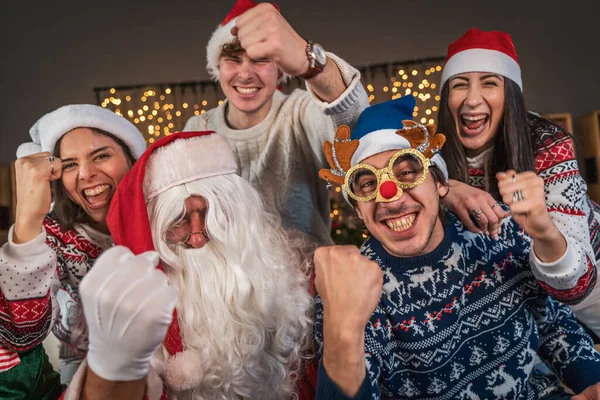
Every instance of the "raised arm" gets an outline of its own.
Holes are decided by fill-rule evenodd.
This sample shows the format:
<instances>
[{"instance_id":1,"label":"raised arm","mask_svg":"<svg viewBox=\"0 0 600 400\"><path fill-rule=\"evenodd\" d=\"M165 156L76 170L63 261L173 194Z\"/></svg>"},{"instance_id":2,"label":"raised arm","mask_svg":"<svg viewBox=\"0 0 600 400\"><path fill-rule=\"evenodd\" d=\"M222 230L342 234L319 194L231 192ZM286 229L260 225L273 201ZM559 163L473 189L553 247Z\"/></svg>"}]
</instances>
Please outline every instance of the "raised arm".
<instances>
[{"instance_id":1,"label":"raised arm","mask_svg":"<svg viewBox=\"0 0 600 400\"><path fill-rule=\"evenodd\" d=\"M37 234L35 238L25 243L19 244L14 241L14 226L9 230L9 240L0 249L0 341L7 347L18 352L28 351L43 341L50 331L53 318L52 298L51 293L52 281L55 277L57 265L56 254L46 243L46 231Z\"/></svg>"},{"instance_id":2,"label":"raised arm","mask_svg":"<svg viewBox=\"0 0 600 400\"><path fill-rule=\"evenodd\" d=\"M352 246L332 246L318 249L315 254L315 285L320 297L317 302L317 319L315 327L318 350L321 360L317 389L317 397L326 399L371 398L373 393L378 393L378 388L372 385L372 380L368 378L365 350L365 327L381 297L383 278L380 267L360 254L359 250Z\"/></svg>"},{"instance_id":3,"label":"raised arm","mask_svg":"<svg viewBox=\"0 0 600 400\"><path fill-rule=\"evenodd\" d=\"M549 194L544 179L533 172L517 173L512 170L497 174L499 190L504 202L508 205L515 220L533 240L530 262L534 274L546 291L556 299L567 304L578 304L591 292L596 282L596 271L595 264L586 248L591 252L587 219L582 211L576 211L576 205L557 204ZM563 188L560 193L580 196L579 192L571 192L569 188ZM569 214L569 207L575 214L582 213L578 216ZM555 207L560 211L552 212ZM575 223L578 218L580 223Z\"/></svg>"}]
</instances>

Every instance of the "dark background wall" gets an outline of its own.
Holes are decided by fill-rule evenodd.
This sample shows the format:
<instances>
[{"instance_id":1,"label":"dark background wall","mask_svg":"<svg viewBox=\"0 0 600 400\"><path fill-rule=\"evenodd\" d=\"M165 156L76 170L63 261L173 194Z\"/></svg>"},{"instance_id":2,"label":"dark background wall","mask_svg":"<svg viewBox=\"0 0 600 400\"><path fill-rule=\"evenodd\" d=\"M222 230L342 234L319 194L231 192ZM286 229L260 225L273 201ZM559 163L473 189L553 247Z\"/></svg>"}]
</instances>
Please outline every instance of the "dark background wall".
<instances>
[{"instance_id":1,"label":"dark background wall","mask_svg":"<svg viewBox=\"0 0 600 400\"><path fill-rule=\"evenodd\" d=\"M44 113L67 103L95 102L93 88L98 86L187 81L208 78L205 68L205 46L211 33L233 5L234 0L147 0L138 4L119 2L92 2L67 0L62 2L14 1L4 4L0 18L0 47L4 56L0 68L2 79L0 90L0 163L14 160L16 147L28 138L28 128ZM355 65L361 65L445 55L447 45L473 26L488 30L504 30L513 35L523 72L525 94L530 108L542 113L571 112L575 118L600 107L600 35L599 30L600 0L549 1L513 0L496 1L474 0L370 0L279 0L279 4L283 14L302 36L315 40Z\"/></svg>"}]
</instances>

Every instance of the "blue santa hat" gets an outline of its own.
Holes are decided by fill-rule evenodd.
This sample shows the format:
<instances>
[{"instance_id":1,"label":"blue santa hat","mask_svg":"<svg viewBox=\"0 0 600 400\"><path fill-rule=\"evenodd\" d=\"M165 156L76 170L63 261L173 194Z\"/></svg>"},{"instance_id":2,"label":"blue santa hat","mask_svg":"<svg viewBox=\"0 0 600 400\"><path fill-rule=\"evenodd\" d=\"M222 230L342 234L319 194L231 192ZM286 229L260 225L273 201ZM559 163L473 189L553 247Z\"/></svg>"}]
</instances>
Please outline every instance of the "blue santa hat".
<instances>
[{"instance_id":1,"label":"blue santa hat","mask_svg":"<svg viewBox=\"0 0 600 400\"><path fill-rule=\"evenodd\" d=\"M352 156L351 165L354 166L369 157L379 153L391 150L397 150L411 148L411 144L408 140L396 132L403 128L402 120L411 120L416 102L414 96L409 95L392 100L370 106L363 111L351 133L350 140L359 140L359 146ZM432 164L437 166L442 172L447 181L448 175L446 164L439 153L434 155L431 159Z\"/></svg>"}]
</instances>

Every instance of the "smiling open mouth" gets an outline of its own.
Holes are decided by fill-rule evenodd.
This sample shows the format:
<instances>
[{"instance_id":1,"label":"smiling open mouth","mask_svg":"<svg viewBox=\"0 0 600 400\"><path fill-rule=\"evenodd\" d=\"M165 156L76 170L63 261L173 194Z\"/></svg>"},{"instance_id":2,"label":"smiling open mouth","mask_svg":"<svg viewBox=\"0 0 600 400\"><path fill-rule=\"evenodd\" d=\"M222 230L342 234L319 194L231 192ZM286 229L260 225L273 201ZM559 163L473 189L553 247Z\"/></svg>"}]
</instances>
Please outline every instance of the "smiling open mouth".
<instances>
[{"instance_id":1,"label":"smiling open mouth","mask_svg":"<svg viewBox=\"0 0 600 400\"><path fill-rule=\"evenodd\" d=\"M83 194L86 201L92 208L102 207L107 204L110 199L111 195L111 185L106 184L102 184L94 187L83 190Z\"/></svg>"},{"instance_id":2,"label":"smiling open mouth","mask_svg":"<svg viewBox=\"0 0 600 400\"><path fill-rule=\"evenodd\" d=\"M238 87L236 86L235 88L238 93L247 95L249 94L253 94L259 90L259 88L255 87Z\"/></svg>"},{"instance_id":3,"label":"smiling open mouth","mask_svg":"<svg viewBox=\"0 0 600 400\"><path fill-rule=\"evenodd\" d=\"M485 114L478 115L461 115L461 119L462 129L465 133L470 134L477 134L482 132L487 123L489 119L489 115Z\"/></svg>"},{"instance_id":4,"label":"smiling open mouth","mask_svg":"<svg viewBox=\"0 0 600 400\"><path fill-rule=\"evenodd\" d=\"M412 213L399 218L395 219L386 220L385 223L390 229L396 232L403 231L408 229L412 227L416 217L416 213Z\"/></svg>"}]
</instances>

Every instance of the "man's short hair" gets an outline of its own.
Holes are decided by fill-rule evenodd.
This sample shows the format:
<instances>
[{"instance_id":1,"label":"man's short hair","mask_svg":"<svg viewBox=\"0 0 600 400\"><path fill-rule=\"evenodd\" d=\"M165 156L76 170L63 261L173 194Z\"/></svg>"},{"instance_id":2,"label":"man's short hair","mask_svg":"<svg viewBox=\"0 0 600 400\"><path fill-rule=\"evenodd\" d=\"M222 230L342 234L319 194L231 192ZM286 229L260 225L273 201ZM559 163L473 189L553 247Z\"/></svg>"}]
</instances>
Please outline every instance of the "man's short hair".
<instances>
[{"instance_id":1,"label":"man's short hair","mask_svg":"<svg viewBox=\"0 0 600 400\"><path fill-rule=\"evenodd\" d=\"M241 45L241 44L237 36L234 40L228 43L224 44L221 48L221 52L220 57L233 57L240 56L244 54L245 50Z\"/></svg>"}]
</instances>

